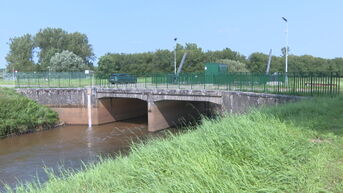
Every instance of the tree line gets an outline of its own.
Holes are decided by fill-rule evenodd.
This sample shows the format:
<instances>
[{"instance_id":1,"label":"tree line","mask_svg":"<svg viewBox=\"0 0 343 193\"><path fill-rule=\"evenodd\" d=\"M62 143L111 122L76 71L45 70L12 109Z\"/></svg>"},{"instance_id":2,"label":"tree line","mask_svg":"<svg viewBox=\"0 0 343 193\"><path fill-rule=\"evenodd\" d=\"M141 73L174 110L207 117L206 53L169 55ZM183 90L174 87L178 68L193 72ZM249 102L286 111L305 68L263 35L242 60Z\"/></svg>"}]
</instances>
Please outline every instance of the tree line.
<instances>
[{"instance_id":1,"label":"tree line","mask_svg":"<svg viewBox=\"0 0 343 193\"><path fill-rule=\"evenodd\" d=\"M265 72L268 59L268 54L257 52L253 53L248 57L241 54L228 48L216 51L204 51L195 44L190 43L183 46L178 43L176 50L178 64L185 52L188 54L182 72L203 72L205 63L211 62L227 64L229 72ZM108 75L111 73L132 73L137 74L154 73L173 72L174 68L173 59L174 55L173 50L166 50L157 50L154 52L149 52L134 54L127 54L109 53L99 58L97 70L98 74ZM326 59L309 55L298 56L294 55L288 55L288 72L338 72L343 73L343 58ZM285 55L279 56L272 56L272 60L270 70L271 73L285 71Z\"/></svg>"},{"instance_id":2,"label":"tree line","mask_svg":"<svg viewBox=\"0 0 343 193\"><path fill-rule=\"evenodd\" d=\"M88 41L88 37L84 34L77 32L69 33L62 29L58 28L46 28L41 30L35 35L26 34L20 37L11 38L9 44L10 50L6 57L8 63L7 68L8 71L17 70L22 72L39 71L54 71L58 72L73 71L82 71L86 69L90 69L95 70L98 75L107 76L111 73L126 73L141 74L174 72L174 50L161 49L151 52L136 53L132 54L120 53L107 53L99 58L97 67L93 67L94 55L92 46ZM247 57L229 48L215 51L205 51L194 43L186 43L185 45L177 44L176 49L177 63L179 64L184 53L187 53L187 58L183 67L182 72L203 72L205 63L212 62L227 64L230 72L265 72L268 59L268 55L260 52L256 52ZM333 71L343 73L343 58L326 59L309 55L298 56L290 54L288 60L288 72L326 72ZM273 56L271 65L270 72L285 72L284 54L280 56Z\"/></svg>"}]
</instances>

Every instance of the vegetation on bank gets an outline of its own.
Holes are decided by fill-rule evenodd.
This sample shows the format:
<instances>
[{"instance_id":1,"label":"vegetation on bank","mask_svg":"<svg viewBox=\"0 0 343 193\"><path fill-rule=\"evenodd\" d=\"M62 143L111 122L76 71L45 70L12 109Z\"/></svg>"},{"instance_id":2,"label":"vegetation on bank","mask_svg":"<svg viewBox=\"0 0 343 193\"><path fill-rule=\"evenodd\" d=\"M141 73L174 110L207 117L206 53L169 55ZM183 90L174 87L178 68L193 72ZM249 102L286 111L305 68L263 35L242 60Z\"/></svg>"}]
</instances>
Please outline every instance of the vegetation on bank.
<instances>
[{"instance_id":1,"label":"vegetation on bank","mask_svg":"<svg viewBox=\"0 0 343 193\"><path fill-rule=\"evenodd\" d=\"M14 134L19 134L34 131L39 129L46 128L50 127L56 124L58 120L58 114L48 108L41 105L21 95L16 93L13 89L4 88L0 88L0 137L3 137Z\"/></svg>"},{"instance_id":2,"label":"vegetation on bank","mask_svg":"<svg viewBox=\"0 0 343 193\"><path fill-rule=\"evenodd\" d=\"M66 173L65 177L60 178L50 174L50 180L45 184L38 183L19 187L15 192L149 192L343 192L343 97L336 98L320 98L268 108L242 115L227 116L216 120L205 120L197 129L165 139L152 140L144 144L137 144L133 146L132 151L129 156L120 156L115 159L105 159L97 164L87 166L87 170L76 173Z\"/></svg>"}]
</instances>

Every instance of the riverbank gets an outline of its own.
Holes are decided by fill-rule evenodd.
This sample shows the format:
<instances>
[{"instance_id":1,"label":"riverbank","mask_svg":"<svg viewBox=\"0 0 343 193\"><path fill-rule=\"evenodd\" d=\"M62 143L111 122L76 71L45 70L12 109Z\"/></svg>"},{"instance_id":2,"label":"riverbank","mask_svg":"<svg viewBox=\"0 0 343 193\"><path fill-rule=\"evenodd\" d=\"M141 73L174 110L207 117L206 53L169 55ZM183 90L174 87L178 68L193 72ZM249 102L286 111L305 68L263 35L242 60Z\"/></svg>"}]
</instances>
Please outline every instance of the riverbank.
<instances>
[{"instance_id":1,"label":"riverbank","mask_svg":"<svg viewBox=\"0 0 343 193\"><path fill-rule=\"evenodd\" d=\"M16 93L13 89L5 88L0 88L0 138L12 135L15 135L32 132L45 129L50 128L56 125L58 121L58 114L48 108L41 105L21 95Z\"/></svg>"},{"instance_id":2,"label":"riverbank","mask_svg":"<svg viewBox=\"0 0 343 193\"><path fill-rule=\"evenodd\" d=\"M45 184L34 184L28 185L26 190L22 185L15 192L175 192L327 192L343 192L343 97L338 98L329 98L315 99L264 109L244 115L227 116L218 120L206 120L197 129L165 139L157 139L144 144L134 145L129 156L122 156L115 159L106 159L97 164L87 166L87 170L76 173L66 172L65 177L60 178L50 175L50 181Z\"/></svg>"}]
</instances>

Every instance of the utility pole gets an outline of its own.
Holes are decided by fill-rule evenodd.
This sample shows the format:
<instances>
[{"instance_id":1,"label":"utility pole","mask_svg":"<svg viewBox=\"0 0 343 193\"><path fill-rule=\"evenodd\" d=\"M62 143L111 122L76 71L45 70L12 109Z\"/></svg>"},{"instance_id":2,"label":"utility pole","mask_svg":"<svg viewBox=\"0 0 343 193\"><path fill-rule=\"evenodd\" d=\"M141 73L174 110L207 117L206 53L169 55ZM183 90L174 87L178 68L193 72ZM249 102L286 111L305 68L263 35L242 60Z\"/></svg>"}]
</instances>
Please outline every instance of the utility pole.
<instances>
[{"instance_id":1,"label":"utility pole","mask_svg":"<svg viewBox=\"0 0 343 193\"><path fill-rule=\"evenodd\" d=\"M175 43L174 56L174 73L176 76L176 54L177 42L177 38L174 38Z\"/></svg>"},{"instance_id":2,"label":"utility pole","mask_svg":"<svg viewBox=\"0 0 343 193\"><path fill-rule=\"evenodd\" d=\"M286 36L286 40L285 55L285 83L288 84L288 73L287 75L288 71L288 20L284 17L281 18L285 21L286 25L286 32L285 30Z\"/></svg>"},{"instance_id":3,"label":"utility pole","mask_svg":"<svg viewBox=\"0 0 343 193\"><path fill-rule=\"evenodd\" d=\"M266 70L266 74L268 75L270 70L270 68L272 57L272 49L270 49L268 61Z\"/></svg>"}]
</instances>

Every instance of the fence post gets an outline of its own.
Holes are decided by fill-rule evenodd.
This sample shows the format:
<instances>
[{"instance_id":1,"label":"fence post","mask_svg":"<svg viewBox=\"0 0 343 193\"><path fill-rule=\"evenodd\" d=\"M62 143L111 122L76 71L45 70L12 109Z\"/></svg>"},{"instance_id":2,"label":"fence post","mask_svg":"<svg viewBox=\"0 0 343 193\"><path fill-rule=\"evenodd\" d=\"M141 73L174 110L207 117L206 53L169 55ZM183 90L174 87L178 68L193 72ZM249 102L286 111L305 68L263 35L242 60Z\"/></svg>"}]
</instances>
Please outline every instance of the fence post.
<instances>
[{"instance_id":1,"label":"fence post","mask_svg":"<svg viewBox=\"0 0 343 193\"><path fill-rule=\"evenodd\" d=\"M310 93L312 97L313 95L313 77L311 76L313 76L311 72L310 74Z\"/></svg>"},{"instance_id":2,"label":"fence post","mask_svg":"<svg viewBox=\"0 0 343 193\"><path fill-rule=\"evenodd\" d=\"M278 74L277 85L277 93L281 92L280 91L280 85L279 76Z\"/></svg>"},{"instance_id":3,"label":"fence post","mask_svg":"<svg viewBox=\"0 0 343 193\"><path fill-rule=\"evenodd\" d=\"M191 75L190 79L191 87L192 90L192 86L193 80L192 81L193 75Z\"/></svg>"},{"instance_id":4,"label":"fence post","mask_svg":"<svg viewBox=\"0 0 343 193\"><path fill-rule=\"evenodd\" d=\"M82 87L81 84L81 75L82 74L78 73L79 87L81 88Z\"/></svg>"},{"instance_id":5,"label":"fence post","mask_svg":"<svg viewBox=\"0 0 343 193\"><path fill-rule=\"evenodd\" d=\"M293 83L292 94L295 94L296 88L296 82L295 73L293 73Z\"/></svg>"},{"instance_id":6,"label":"fence post","mask_svg":"<svg viewBox=\"0 0 343 193\"><path fill-rule=\"evenodd\" d=\"M37 78L38 87L40 87L39 75Z\"/></svg>"},{"instance_id":7,"label":"fence post","mask_svg":"<svg viewBox=\"0 0 343 193\"><path fill-rule=\"evenodd\" d=\"M203 77L204 77L203 80L203 87L205 91L206 78L206 74L204 74Z\"/></svg>"},{"instance_id":8,"label":"fence post","mask_svg":"<svg viewBox=\"0 0 343 193\"><path fill-rule=\"evenodd\" d=\"M147 78L145 74L144 79L144 86L146 89L146 78Z\"/></svg>"},{"instance_id":9,"label":"fence post","mask_svg":"<svg viewBox=\"0 0 343 193\"><path fill-rule=\"evenodd\" d=\"M333 82L332 81L333 77L333 73L331 71L330 74L330 88L329 86L330 90L330 95L334 94L332 92Z\"/></svg>"},{"instance_id":10,"label":"fence post","mask_svg":"<svg viewBox=\"0 0 343 193\"><path fill-rule=\"evenodd\" d=\"M254 75L255 74L251 73L251 91L254 91Z\"/></svg>"},{"instance_id":11,"label":"fence post","mask_svg":"<svg viewBox=\"0 0 343 193\"><path fill-rule=\"evenodd\" d=\"M50 72L48 72L48 88L50 88Z\"/></svg>"}]
</instances>

